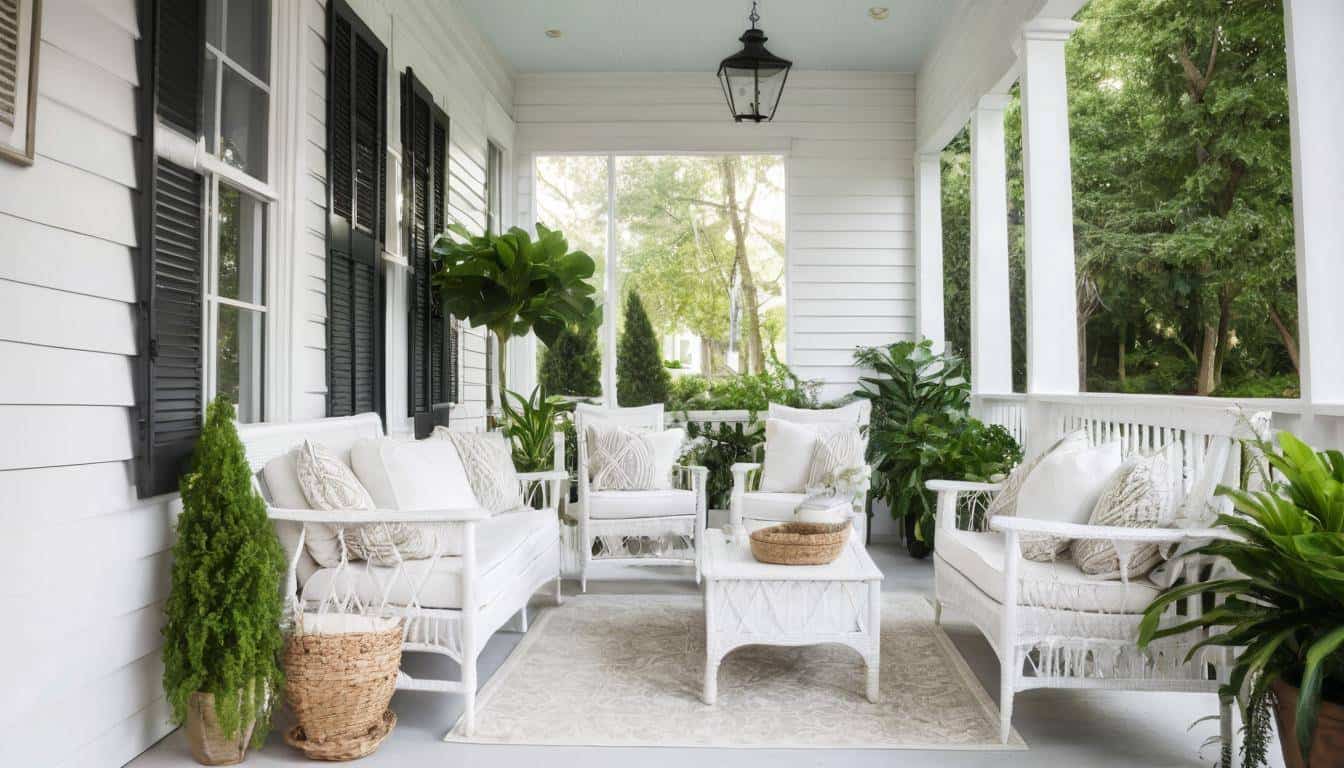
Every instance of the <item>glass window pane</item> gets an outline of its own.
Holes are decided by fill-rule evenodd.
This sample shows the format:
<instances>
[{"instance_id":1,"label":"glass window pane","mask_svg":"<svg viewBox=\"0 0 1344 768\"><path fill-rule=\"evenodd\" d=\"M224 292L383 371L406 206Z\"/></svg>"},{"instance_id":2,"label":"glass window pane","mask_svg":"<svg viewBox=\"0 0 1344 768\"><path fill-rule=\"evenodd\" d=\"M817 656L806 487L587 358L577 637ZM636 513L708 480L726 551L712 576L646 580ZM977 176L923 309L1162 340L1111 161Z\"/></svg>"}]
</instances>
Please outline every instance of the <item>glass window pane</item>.
<instances>
[{"instance_id":1,"label":"glass window pane","mask_svg":"<svg viewBox=\"0 0 1344 768\"><path fill-rule=\"evenodd\" d=\"M269 82L270 16L270 0L227 0L226 32L223 50L227 56L264 82Z\"/></svg>"},{"instance_id":2,"label":"glass window pane","mask_svg":"<svg viewBox=\"0 0 1344 768\"><path fill-rule=\"evenodd\" d=\"M218 325L216 345L216 394L224 396L235 405L239 422L256 422L262 419L263 368L264 354L264 314L227 305L219 304L218 309Z\"/></svg>"},{"instance_id":3,"label":"glass window pane","mask_svg":"<svg viewBox=\"0 0 1344 768\"><path fill-rule=\"evenodd\" d=\"M223 72L220 123L220 146L217 154L226 163L241 170L262 181L267 181L268 123L268 94L251 83L226 65Z\"/></svg>"},{"instance_id":4,"label":"glass window pane","mask_svg":"<svg viewBox=\"0 0 1344 768\"><path fill-rule=\"evenodd\" d=\"M217 126L217 80L219 72L220 61L214 54L207 51L205 57L205 64L203 72L202 94L203 116L203 133L207 152L213 155L216 151L215 137Z\"/></svg>"},{"instance_id":5,"label":"glass window pane","mask_svg":"<svg viewBox=\"0 0 1344 768\"><path fill-rule=\"evenodd\" d=\"M582 250L595 260L596 268L591 283L598 289L594 297L600 307L603 301L607 242L607 165L605 156L546 156L537 158L536 222L563 232L571 250Z\"/></svg>"},{"instance_id":6,"label":"glass window pane","mask_svg":"<svg viewBox=\"0 0 1344 768\"><path fill-rule=\"evenodd\" d=\"M218 218L218 262L217 291L218 295L256 304L265 304L264 282L265 264L265 206L255 199L221 182L219 189Z\"/></svg>"}]
</instances>

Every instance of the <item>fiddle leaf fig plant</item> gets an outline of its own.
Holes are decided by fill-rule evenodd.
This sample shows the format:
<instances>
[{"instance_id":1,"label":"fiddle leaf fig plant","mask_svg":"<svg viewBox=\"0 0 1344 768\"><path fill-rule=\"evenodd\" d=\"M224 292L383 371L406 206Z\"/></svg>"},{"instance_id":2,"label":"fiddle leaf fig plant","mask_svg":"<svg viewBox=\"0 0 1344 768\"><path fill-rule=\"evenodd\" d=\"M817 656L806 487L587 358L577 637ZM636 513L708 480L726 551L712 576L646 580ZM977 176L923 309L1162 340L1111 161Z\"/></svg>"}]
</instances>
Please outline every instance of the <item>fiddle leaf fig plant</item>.
<instances>
[{"instance_id":1,"label":"fiddle leaf fig plant","mask_svg":"<svg viewBox=\"0 0 1344 768\"><path fill-rule=\"evenodd\" d=\"M553 344L566 327L600 323L600 310L593 297L595 287L587 281L595 272L595 261L582 251L571 251L563 234L537 223L535 241L522 229L515 227L504 233L473 236L457 222L435 240L433 254L440 267L432 279L446 307L473 326L484 326L498 339L497 372L501 392L506 388L506 346L509 339L532 332L546 345Z\"/></svg>"}]
</instances>

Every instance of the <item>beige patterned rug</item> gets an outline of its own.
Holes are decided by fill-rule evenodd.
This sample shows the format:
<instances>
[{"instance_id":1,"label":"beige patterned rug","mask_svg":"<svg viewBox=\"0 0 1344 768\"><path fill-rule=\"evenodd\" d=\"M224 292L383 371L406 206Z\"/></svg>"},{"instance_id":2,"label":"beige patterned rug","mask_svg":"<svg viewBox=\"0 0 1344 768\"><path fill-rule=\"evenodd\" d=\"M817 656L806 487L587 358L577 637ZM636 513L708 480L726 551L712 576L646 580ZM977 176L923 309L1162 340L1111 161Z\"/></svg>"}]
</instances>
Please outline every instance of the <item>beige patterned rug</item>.
<instances>
[{"instance_id":1,"label":"beige patterned rug","mask_svg":"<svg viewBox=\"0 0 1344 768\"><path fill-rule=\"evenodd\" d=\"M728 654L720 669L717 705L707 707L700 699L704 663L703 610L700 596L580 596L567 599L563 606L545 610L503 666L488 680L478 699L476 734L464 739L455 729L449 741L535 745L939 749L1024 749L1026 745L1015 732L1006 747L998 742L998 711L941 629L932 624L932 609L922 596L886 593L883 604L880 704L871 704L864 697L864 667L857 652L838 646L791 648L748 646Z\"/></svg>"}]
</instances>

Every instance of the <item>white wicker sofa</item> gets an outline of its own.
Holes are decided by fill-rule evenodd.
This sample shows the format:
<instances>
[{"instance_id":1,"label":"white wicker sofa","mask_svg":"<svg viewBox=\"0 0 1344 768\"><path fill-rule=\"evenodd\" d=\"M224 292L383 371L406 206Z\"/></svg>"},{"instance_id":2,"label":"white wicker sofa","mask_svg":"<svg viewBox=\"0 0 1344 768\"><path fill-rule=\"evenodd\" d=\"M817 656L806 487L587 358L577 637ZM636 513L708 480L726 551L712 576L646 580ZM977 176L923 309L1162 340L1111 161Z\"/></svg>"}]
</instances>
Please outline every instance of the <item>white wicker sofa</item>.
<instances>
[{"instance_id":1,"label":"white wicker sofa","mask_svg":"<svg viewBox=\"0 0 1344 768\"><path fill-rule=\"evenodd\" d=\"M285 589L291 611L352 612L405 618L404 651L434 653L450 657L460 665L461 680L419 679L400 673L397 688L459 693L465 698L460 730L468 735L473 727L477 681L476 658L491 636L516 616L516 628L526 632L528 599L547 582L554 582L556 601L560 600L558 515L552 505L566 474L562 472L519 473L525 498L541 498L541 508L525 508L493 515L482 508L352 511L312 511L294 479L295 448L307 439L321 444L348 465L351 448L360 440L385 439L378 415L368 414L284 424L241 425L239 429L256 485L266 501L289 561ZM394 551L395 565L375 565L350 559L346 547L341 545L339 563L321 568L308 551L304 541L311 525L323 525L338 530L371 522L434 524L439 536L455 536L454 555L436 554L428 559L404 560Z\"/></svg>"},{"instance_id":2,"label":"white wicker sofa","mask_svg":"<svg viewBox=\"0 0 1344 768\"><path fill-rule=\"evenodd\" d=\"M1236 483L1241 460L1232 436L1244 428L1245 417L1230 414L1218 434L1197 434L1150 424L1083 424L1093 444L1120 440L1123 453L1154 450L1165 445L1168 457L1182 470L1172 503L1183 518L1173 528L1133 528L1078 524L1030 519L1030 510L986 520L985 511L1001 484L937 480L925 484L938 494L934 558L936 621L946 605L971 618L1000 659L1001 739L1006 743L1010 735L1014 693L1030 689L1059 688L1216 693L1230 670L1231 651L1207 646L1186 662L1188 651L1208 635L1201 629L1153 642L1145 651L1136 647L1137 632L1143 611L1167 584L1205 580L1227 566L1204 557L1184 556L1150 578L1106 580L1086 575L1066 557L1043 563L1023 558L1022 538L1047 534L1072 539L1107 540L1122 554L1146 542L1183 552L1228 532L1207 527L1225 502L1212 494L1219 483ZM1200 614L1205 608L1198 599L1187 599L1170 606L1161 623L1171 627ZM1220 706L1221 738L1227 743L1232 737L1231 705ZM1249 421L1259 431L1268 418L1258 414Z\"/></svg>"}]
</instances>

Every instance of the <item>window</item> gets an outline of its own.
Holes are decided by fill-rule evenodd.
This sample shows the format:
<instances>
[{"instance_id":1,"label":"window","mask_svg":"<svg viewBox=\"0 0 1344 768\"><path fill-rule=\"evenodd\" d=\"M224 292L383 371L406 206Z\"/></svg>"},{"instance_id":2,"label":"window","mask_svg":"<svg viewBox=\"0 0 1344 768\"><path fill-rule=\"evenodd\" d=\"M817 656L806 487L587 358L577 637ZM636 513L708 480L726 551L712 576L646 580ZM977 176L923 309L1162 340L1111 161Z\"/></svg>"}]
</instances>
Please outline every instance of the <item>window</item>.
<instances>
[{"instance_id":1,"label":"window","mask_svg":"<svg viewBox=\"0 0 1344 768\"><path fill-rule=\"evenodd\" d=\"M682 362L678 371L712 376L764 372L774 360L786 360L784 161L779 155L670 155L540 156L536 162L536 220L564 231L572 247L584 250L598 263L595 279L601 281L600 301L604 304L604 390L615 391L615 348L623 327L626 297L637 290L669 358Z\"/></svg>"}]
</instances>

